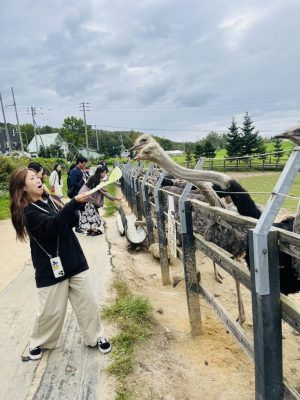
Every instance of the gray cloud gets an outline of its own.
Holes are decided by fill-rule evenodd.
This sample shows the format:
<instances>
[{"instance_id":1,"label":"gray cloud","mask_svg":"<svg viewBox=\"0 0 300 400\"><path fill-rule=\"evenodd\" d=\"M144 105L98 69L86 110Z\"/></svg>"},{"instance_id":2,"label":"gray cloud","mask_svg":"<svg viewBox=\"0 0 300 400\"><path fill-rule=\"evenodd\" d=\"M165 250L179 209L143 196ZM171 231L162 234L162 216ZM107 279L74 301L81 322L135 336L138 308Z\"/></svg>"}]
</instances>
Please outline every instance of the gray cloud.
<instances>
[{"instance_id":1,"label":"gray cloud","mask_svg":"<svg viewBox=\"0 0 300 400\"><path fill-rule=\"evenodd\" d=\"M196 0L181 2L177 0L143 0L137 3L128 1L88 0L76 4L69 0L62 2L55 0L49 2L26 0L21 2L2 0L1 4L3 17L0 29L3 56L0 61L0 89L6 103L10 103L10 85L15 87L18 105L23 106L33 105L49 109L47 124L60 125L66 115L79 115L78 102L85 101L91 102L90 123L133 128L162 128L161 133L167 137L192 139L205 134L199 131L213 129L225 130L230 123L232 116L240 117L247 109L252 113L257 128L262 130L283 129L297 122L300 96L298 86L300 79L298 42L300 27L297 19L300 9L300 5L297 0L247 1L242 2L214 0L207 2ZM163 129L185 129L193 131L185 134L167 131ZM26 114L21 114L22 123L30 119ZM8 109L8 117L14 122L13 113Z\"/></svg>"}]
</instances>

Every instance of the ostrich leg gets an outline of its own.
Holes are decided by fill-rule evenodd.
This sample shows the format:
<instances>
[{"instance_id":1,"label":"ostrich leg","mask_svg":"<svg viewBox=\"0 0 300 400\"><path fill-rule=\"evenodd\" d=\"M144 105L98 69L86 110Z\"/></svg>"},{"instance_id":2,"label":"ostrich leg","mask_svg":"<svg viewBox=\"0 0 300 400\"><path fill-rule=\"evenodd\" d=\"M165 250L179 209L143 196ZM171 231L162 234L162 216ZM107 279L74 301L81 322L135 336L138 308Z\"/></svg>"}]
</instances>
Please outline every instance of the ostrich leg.
<instances>
[{"instance_id":1,"label":"ostrich leg","mask_svg":"<svg viewBox=\"0 0 300 400\"><path fill-rule=\"evenodd\" d=\"M237 321L241 325L245 322L246 318L244 308L243 302L241 294L240 286L240 282L237 280L235 280L236 284L236 288L238 301L238 307L239 315Z\"/></svg>"},{"instance_id":2,"label":"ostrich leg","mask_svg":"<svg viewBox=\"0 0 300 400\"><path fill-rule=\"evenodd\" d=\"M222 284L223 277L222 276L218 271L216 265L216 264L213 260L213 264L214 272L215 279L218 283Z\"/></svg>"}]
</instances>

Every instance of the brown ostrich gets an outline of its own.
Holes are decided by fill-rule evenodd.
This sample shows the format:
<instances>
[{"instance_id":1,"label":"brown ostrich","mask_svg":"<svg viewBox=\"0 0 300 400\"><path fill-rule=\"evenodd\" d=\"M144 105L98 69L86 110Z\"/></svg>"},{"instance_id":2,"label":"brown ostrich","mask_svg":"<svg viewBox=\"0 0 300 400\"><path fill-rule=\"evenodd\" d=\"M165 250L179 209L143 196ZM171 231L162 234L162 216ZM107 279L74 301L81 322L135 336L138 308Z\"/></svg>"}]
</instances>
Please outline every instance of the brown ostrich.
<instances>
[{"instance_id":1,"label":"brown ostrich","mask_svg":"<svg viewBox=\"0 0 300 400\"><path fill-rule=\"evenodd\" d=\"M133 150L137 151L136 160L148 160L154 162L177 178L186 180L192 183L199 188L206 201L211 205L215 206L219 206L223 208L228 208L227 204L220 201L218 196L206 181L212 182L221 187L221 189L226 190L226 185L231 185L231 180L224 174L216 173L209 171L187 169L182 167L177 164L169 157L151 135L143 135L138 137L134 146L129 150ZM241 325L245 320L245 315L244 308L241 296L240 285L239 281L235 280L237 292L239 313L238 321ZM213 262L215 276L218 282L221 282L221 277L217 272L215 262ZM216 229L218 228L216 224L210 224L211 229L215 231L213 237L217 237ZM239 185L238 189L235 184L234 187L235 191L242 189ZM222 236L222 241L223 243L224 236ZM233 183L238 184L234 180ZM219 231L218 234L220 236Z\"/></svg>"},{"instance_id":2,"label":"brown ostrich","mask_svg":"<svg viewBox=\"0 0 300 400\"><path fill-rule=\"evenodd\" d=\"M227 175L213 171L193 170L182 167L173 161L150 135L140 135L131 149L137 152L136 159L141 160L148 160L157 164L178 178L187 180L198 187L200 183L204 181L213 183L213 189L223 193L218 193L219 196L230 196L239 213L240 214L258 219L261 214L261 210L257 206L251 197L239 183ZM300 277L291 256L280 251L279 253L280 277L280 291L286 295L300 291ZM287 131L277 137L289 139L300 146L300 127ZM291 231L293 230L293 225L295 221L294 229L298 229L296 226L298 220L290 216L278 223L274 223L274 226ZM215 235L212 230L212 240L222 248L230 235ZM245 248L241 248L241 252L246 250L246 261L249 268L249 248L247 244Z\"/></svg>"}]
</instances>

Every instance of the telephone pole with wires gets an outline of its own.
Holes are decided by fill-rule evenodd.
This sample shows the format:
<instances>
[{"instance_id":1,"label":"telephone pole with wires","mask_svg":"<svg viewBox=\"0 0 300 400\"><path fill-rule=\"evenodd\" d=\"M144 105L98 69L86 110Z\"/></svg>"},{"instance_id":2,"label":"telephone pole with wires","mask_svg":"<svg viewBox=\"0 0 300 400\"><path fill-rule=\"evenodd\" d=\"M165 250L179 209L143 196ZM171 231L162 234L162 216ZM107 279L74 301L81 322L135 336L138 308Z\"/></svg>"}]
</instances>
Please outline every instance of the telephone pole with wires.
<instances>
[{"instance_id":1,"label":"telephone pole with wires","mask_svg":"<svg viewBox=\"0 0 300 400\"><path fill-rule=\"evenodd\" d=\"M34 132L35 141L36 145L36 151L38 156L39 149L38 147L37 134L36 123L35 119L34 115L35 117L36 112L35 108L31 106L31 113L33 122Z\"/></svg>"},{"instance_id":2,"label":"telephone pole with wires","mask_svg":"<svg viewBox=\"0 0 300 400\"><path fill-rule=\"evenodd\" d=\"M18 130L20 142L21 148L21 152L24 153L24 147L23 140L20 128L19 120L17 110L14 94L13 87L11 87L12 96L13 100L13 104L12 105L8 105L8 107L13 106L15 110L15 112L17 123Z\"/></svg>"},{"instance_id":3,"label":"telephone pole with wires","mask_svg":"<svg viewBox=\"0 0 300 400\"><path fill-rule=\"evenodd\" d=\"M12 148L9 134L7 125L5 115L3 104L1 93L0 94L0 99L2 111L4 123L6 135L9 151L10 153L12 152Z\"/></svg>"},{"instance_id":4,"label":"telephone pole with wires","mask_svg":"<svg viewBox=\"0 0 300 400\"><path fill-rule=\"evenodd\" d=\"M85 136L86 142L87 158L89 158L89 145L88 136L86 120L86 111L90 111L88 109L90 103L87 103L83 102L78 105L83 108L80 108L80 111L83 111L84 120Z\"/></svg>"}]
</instances>

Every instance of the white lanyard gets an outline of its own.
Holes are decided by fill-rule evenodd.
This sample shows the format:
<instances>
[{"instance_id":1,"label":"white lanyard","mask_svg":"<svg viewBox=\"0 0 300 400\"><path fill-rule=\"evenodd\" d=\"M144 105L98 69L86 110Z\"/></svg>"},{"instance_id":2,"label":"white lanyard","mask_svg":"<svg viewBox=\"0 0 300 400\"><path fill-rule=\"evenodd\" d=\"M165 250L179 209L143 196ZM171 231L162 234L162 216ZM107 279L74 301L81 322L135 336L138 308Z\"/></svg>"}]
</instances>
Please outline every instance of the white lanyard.
<instances>
[{"instance_id":1,"label":"white lanyard","mask_svg":"<svg viewBox=\"0 0 300 400\"><path fill-rule=\"evenodd\" d=\"M38 245L47 255L51 260L52 256L44 249L33 235L31 235L32 237ZM30 203L34 206L44 212L49 214L49 211L48 211L34 203ZM58 235L57 248L56 253L58 257L59 255L59 237ZM49 199L53 205L55 209L57 212L59 211L55 204L54 203L49 196Z\"/></svg>"},{"instance_id":2,"label":"white lanyard","mask_svg":"<svg viewBox=\"0 0 300 400\"><path fill-rule=\"evenodd\" d=\"M34 206L44 212L48 214L49 214L49 211L41 207L34 203L30 203ZM51 202L54 208L57 213L59 212L59 210L55 204L49 196L49 199ZM45 204L47 204L46 202Z\"/></svg>"},{"instance_id":3,"label":"white lanyard","mask_svg":"<svg viewBox=\"0 0 300 400\"><path fill-rule=\"evenodd\" d=\"M38 245L47 255L51 260L52 257L41 245L33 235L31 235L32 237ZM56 254L59 258L59 235L58 237L57 246Z\"/></svg>"}]
</instances>

